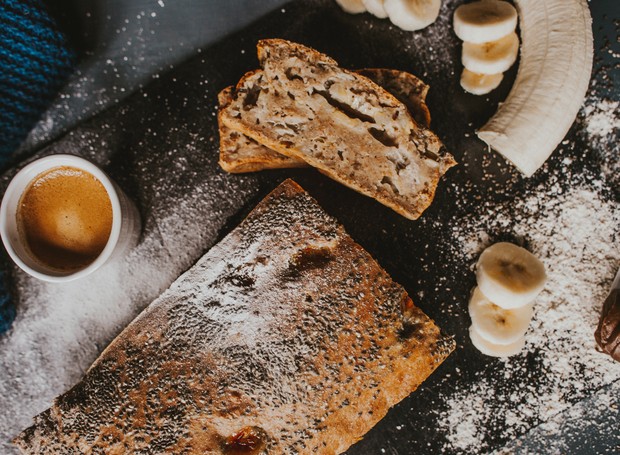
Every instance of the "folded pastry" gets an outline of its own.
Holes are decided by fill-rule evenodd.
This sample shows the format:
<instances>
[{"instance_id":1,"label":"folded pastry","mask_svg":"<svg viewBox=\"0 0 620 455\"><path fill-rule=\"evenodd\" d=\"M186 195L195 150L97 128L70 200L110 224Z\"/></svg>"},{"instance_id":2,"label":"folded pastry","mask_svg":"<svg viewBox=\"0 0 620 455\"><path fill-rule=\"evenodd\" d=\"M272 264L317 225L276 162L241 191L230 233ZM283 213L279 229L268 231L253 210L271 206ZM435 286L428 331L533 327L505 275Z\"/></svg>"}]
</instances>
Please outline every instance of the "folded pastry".
<instances>
[{"instance_id":1,"label":"folded pastry","mask_svg":"<svg viewBox=\"0 0 620 455\"><path fill-rule=\"evenodd\" d=\"M24 453L155 454L336 454L346 450L385 415L389 408L414 391L454 348L453 339L446 337L422 311L415 307L405 291L299 186L288 179L264 199L246 219L141 313L105 350L77 385L55 400L51 408L35 418L34 424L14 440Z\"/></svg>"},{"instance_id":2,"label":"folded pastry","mask_svg":"<svg viewBox=\"0 0 620 455\"><path fill-rule=\"evenodd\" d=\"M218 115L220 142L220 166L228 172L235 173L251 172L269 169L292 168L307 167L306 162L300 159L283 155L259 143L240 132L226 127L221 120L221 115ZM364 69L355 71L365 76L388 91L404 104L416 122L423 127L428 128L431 120L430 113L426 105L425 100L429 87L414 75L404 71L385 69ZM219 107L220 112L230 104L233 99L232 95L233 87L229 86L221 91L218 95Z\"/></svg>"},{"instance_id":3,"label":"folded pastry","mask_svg":"<svg viewBox=\"0 0 620 455\"><path fill-rule=\"evenodd\" d=\"M374 198L409 219L416 219L431 204L440 177L455 163L435 134L417 124L400 101L365 76L340 68L334 60L310 48L283 40L274 39L259 41L258 53L262 71L249 72L235 87L232 102L219 113L223 125L247 136L281 154L304 161L334 179L364 194Z\"/></svg>"}]
</instances>

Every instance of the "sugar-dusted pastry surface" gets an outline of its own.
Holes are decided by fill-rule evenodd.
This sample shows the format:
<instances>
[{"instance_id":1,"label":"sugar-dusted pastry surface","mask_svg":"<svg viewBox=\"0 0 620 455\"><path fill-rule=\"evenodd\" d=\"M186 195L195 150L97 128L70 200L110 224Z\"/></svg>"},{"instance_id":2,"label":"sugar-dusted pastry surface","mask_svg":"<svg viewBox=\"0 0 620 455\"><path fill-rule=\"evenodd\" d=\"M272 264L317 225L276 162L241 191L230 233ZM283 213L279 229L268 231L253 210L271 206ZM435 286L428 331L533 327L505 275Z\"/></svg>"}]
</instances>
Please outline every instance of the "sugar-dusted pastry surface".
<instances>
[{"instance_id":1,"label":"sugar-dusted pastry surface","mask_svg":"<svg viewBox=\"0 0 620 455\"><path fill-rule=\"evenodd\" d=\"M158 298L108 346L79 384L57 399L51 409L36 418L34 425L22 433L16 442L25 453L53 453L60 448L98 453L232 453L244 444L253 448L249 453L342 453L385 415L389 408L410 394L454 349L454 340L445 336L425 314L414 305L404 290L300 187L289 179L264 199L246 219Z\"/></svg>"}]
</instances>

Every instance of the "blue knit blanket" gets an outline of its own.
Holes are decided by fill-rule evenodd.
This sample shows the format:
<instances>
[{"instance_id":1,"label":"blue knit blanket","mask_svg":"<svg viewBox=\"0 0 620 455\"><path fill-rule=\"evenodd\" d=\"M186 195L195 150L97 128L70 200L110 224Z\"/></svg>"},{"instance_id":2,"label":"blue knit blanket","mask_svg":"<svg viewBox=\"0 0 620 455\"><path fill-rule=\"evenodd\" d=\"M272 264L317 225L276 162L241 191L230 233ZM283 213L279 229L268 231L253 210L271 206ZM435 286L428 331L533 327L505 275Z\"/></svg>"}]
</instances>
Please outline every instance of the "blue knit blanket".
<instances>
[{"instance_id":1,"label":"blue knit blanket","mask_svg":"<svg viewBox=\"0 0 620 455\"><path fill-rule=\"evenodd\" d=\"M4 167L17 147L32 128L53 99L73 67L76 56L68 45L67 38L61 31L41 0L1 0L0 5L0 167Z\"/></svg>"},{"instance_id":2,"label":"blue knit blanket","mask_svg":"<svg viewBox=\"0 0 620 455\"><path fill-rule=\"evenodd\" d=\"M56 22L42 0L0 0L0 170L4 170L10 164L12 155L49 105L72 70L75 60L75 54L68 45L67 37L60 31ZM0 334L8 329L15 316L15 309L10 298L10 281L7 276L6 268L3 264L0 268Z\"/></svg>"}]
</instances>

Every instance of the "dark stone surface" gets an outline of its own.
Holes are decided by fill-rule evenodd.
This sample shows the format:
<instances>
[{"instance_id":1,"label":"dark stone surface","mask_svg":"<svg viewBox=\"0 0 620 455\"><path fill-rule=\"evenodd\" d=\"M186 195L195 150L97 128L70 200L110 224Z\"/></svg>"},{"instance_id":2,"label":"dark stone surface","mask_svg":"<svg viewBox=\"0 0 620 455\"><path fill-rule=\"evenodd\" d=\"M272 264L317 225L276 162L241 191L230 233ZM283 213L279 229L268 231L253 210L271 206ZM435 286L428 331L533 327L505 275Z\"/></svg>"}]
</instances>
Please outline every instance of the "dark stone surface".
<instances>
[{"instance_id":1,"label":"dark stone surface","mask_svg":"<svg viewBox=\"0 0 620 455\"><path fill-rule=\"evenodd\" d=\"M78 153L102 164L139 205L147 226L156 224L160 213L173 213L180 208L169 205L185 194L189 203L199 204L196 188L213 195L238 192L248 196L221 201L222 211L233 216L217 218L219 238L231 230L264 195L289 176L311 193L327 211L341 221L351 236L371 253L387 271L411 293L416 303L446 331L455 335L459 348L417 392L395 407L349 454L377 454L441 453L445 437L436 425L437 415L443 409L442 394L484 378L501 382L502 371L499 362L482 356L472 348L467 335L469 320L463 301L476 280L469 266L449 248L455 224L463 217L484 213L480 199L499 203L532 194L540 186L564 174L598 175L600 163L594 153L580 153L589 148L580 125L573 126L565 144L532 179L524 179L496 153L488 154L486 146L476 139L474 132L495 110L498 102L506 97L516 73L516 66L508 72L501 86L488 99L465 94L458 85L460 43L452 32L448 16L414 36L369 16L352 16L343 13L332 0L287 3L285 14L278 10L202 50L200 54L158 78L116 106L83 123L41 153ZM414 72L433 85L428 100L435 130L460 164L441 181L434 203L418 222L411 222L379 204L332 181L313 170L277 171L241 176L223 174L217 165L218 137L214 110L217 92L257 66L254 47L258 38L279 37L295 40L324 51L349 68L385 66ZM609 31L609 18L604 18L600 7L614 2L593 2L595 18L604 28L597 33L597 50ZM486 441L490 448L500 448L508 441L490 432ZM524 368L537 370L536 352L523 358ZM609 58L599 53L598 67L609 65ZM613 190L602 188L610 198L617 198ZM510 237L509 233L492 233L499 239ZM457 1L446 1L443 8L453 8ZM612 80L607 89L617 94ZM565 157L573 158L569 166L562 162ZM462 374L447 376L458 368ZM441 63L428 58L436 54Z\"/></svg>"}]
</instances>

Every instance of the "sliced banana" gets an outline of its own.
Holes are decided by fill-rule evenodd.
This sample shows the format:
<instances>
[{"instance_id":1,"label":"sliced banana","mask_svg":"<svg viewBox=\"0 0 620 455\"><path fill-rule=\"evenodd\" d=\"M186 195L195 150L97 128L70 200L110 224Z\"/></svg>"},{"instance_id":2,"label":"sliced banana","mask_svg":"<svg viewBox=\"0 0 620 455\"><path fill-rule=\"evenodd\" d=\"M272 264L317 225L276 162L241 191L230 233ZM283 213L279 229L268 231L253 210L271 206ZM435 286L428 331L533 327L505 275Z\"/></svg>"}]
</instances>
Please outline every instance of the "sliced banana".
<instances>
[{"instance_id":1,"label":"sliced banana","mask_svg":"<svg viewBox=\"0 0 620 455\"><path fill-rule=\"evenodd\" d=\"M511 344L523 337L527 330L533 315L533 304L527 304L521 307L513 309L505 309L496 305L486 298L477 286L472 293L468 307L470 316L472 320L472 325L481 336L488 341L494 344L501 345Z\"/></svg>"},{"instance_id":2,"label":"sliced banana","mask_svg":"<svg viewBox=\"0 0 620 455\"><path fill-rule=\"evenodd\" d=\"M344 11L351 14L355 14L362 13L366 11L366 9L362 0L336 0L336 1Z\"/></svg>"},{"instance_id":3,"label":"sliced banana","mask_svg":"<svg viewBox=\"0 0 620 455\"><path fill-rule=\"evenodd\" d=\"M495 344L487 340L480 335L474 326L469 327L469 334L473 345L481 352L486 355L496 357L509 357L519 353L525 345L525 337L523 336L518 339L513 343L501 345L502 344Z\"/></svg>"},{"instance_id":4,"label":"sliced banana","mask_svg":"<svg viewBox=\"0 0 620 455\"><path fill-rule=\"evenodd\" d=\"M518 15L516 9L509 3L505 1L490 0L483 0L470 3L459 6L455 11L453 18L453 25L455 33L461 40L471 43L483 43L497 40L515 31L518 19Z\"/></svg>"},{"instance_id":5,"label":"sliced banana","mask_svg":"<svg viewBox=\"0 0 620 455\"><path fill-rule=\"evenodd\" d=\"M493 90L497 88L503 79L503 73L493 74L484 74L476 73L464 68L460 80L460 84L464 90L475 95L482 95L490 93Z\"/></svg>"},{"instance_id":6,"label":"sliced banana","mask_svg":"<svg viewBox=\"0 0 620 455\"><path fill-rule=\"evenodd\" d=\"M481 255L476 266L476 276L479 289L489 301L505 309L512 309L520 307L532 302L544 287L547 277L544 266L534 255L525 249L508 242L499 242L485 249Z\"/></svg>"},{"instance_id":7,"label":"sliced banana","mask_svg":"<svg viewBox=\"0 0 620 455\"><path fill-rule=\"evenodd\" d=\"M528 178L544 163L564 137L573 123L582 104L589 83L593 60L593 44L592 21L587 0L515 0L519 15L522 44L518 73L510 94L494 116L477 133L478 137L516 166Z\"/></svg>"},{"instance_id":8,"label":"sliced banana","mask_svg":"<svg viewBox=\"0 0 620 455\"><path fill-rule=\"evenodd\" d=\"M362 0L362 2L368 12L379 18L387 18L387 13L384 7L384 0Z\"/></svg>"},{"instance_id":9,"label":"sliced banana","mask_svg":"<svg viewBox=\"0 0 620 455\"><path fill-rule=\"evenodd\" d=\"M404 30L413 31L422 29L433 23L438 17L441 6L441 0L384 0L384 7L387 14L393 24Z\"/></svg>"},{"instance_id":10,"label":"sliced banana","mask_svg":"<svg viewBox=\"0 0 620 455\"><path fill-rule=\"evenodd\" d=\"M519 39L517 34L514 32L498 40L479 44L464 42L462 52L462 62L463 66L472 72L486 74L493 74L502 73L510 68L515 62L517 58L519 50Z\"/></svg>"}]
</instances>

